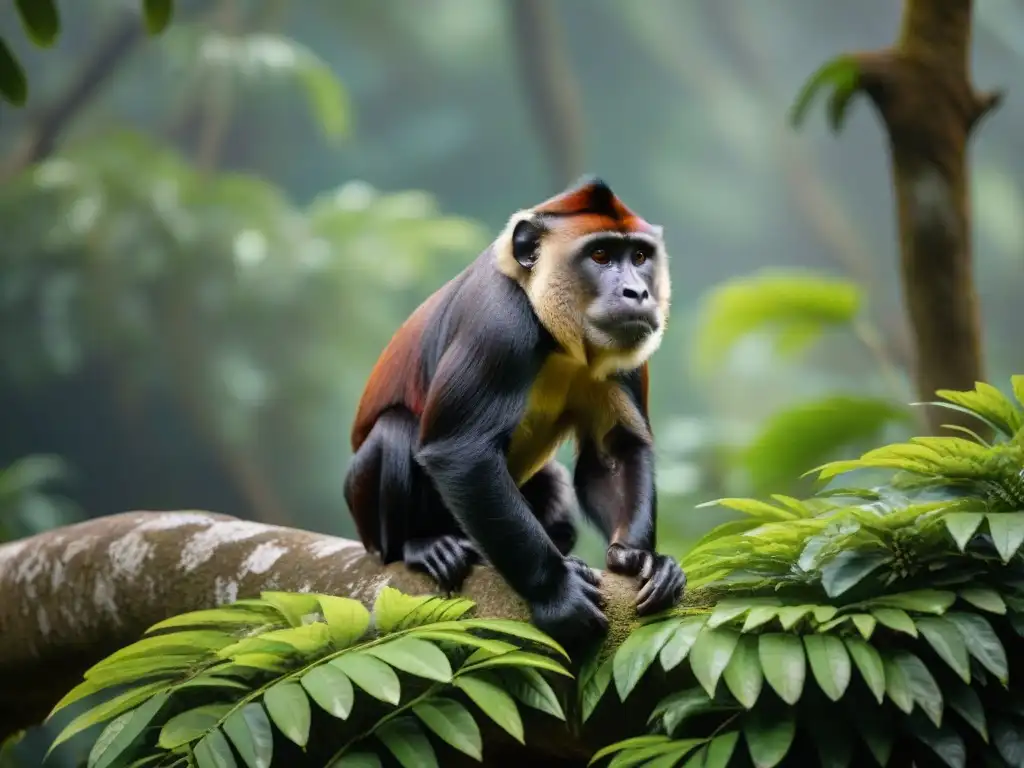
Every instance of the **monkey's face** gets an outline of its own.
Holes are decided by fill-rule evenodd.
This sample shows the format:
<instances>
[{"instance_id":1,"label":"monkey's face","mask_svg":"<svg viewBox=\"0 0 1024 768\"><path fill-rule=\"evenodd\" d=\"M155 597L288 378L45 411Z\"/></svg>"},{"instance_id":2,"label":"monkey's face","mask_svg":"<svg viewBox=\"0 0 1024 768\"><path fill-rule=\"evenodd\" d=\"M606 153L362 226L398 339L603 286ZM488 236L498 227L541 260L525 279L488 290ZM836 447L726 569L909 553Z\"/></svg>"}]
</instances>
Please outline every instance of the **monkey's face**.
<instances>
[{"instance_id":1,"label":"monkey's face","mask_svg":"<svg viewBox=\"0 0 1024 768\"><path fill-rule=\"evenodd\" d=\"M640 350L662 333L665 319L661 297L664 287L661 280L664 256L659 243L644 236L600 233L583 239L572 259L571 268L579 274L579 290L583 305L584 331L588 345L599 350L629 354Z\"/></svg>"}]
</instances>

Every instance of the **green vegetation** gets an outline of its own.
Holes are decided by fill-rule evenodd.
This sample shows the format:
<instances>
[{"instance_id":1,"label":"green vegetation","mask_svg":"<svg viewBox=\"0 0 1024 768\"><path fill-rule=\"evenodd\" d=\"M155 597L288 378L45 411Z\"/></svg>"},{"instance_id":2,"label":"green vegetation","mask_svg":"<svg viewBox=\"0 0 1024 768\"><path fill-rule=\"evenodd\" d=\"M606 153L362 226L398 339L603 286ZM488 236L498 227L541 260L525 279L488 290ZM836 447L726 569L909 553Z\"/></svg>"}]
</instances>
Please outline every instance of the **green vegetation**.
<instances>
[{"instance_id":1,"label":"green vegetation","mask_svg":"<svg viewBox=\"0 0 1024 768\"><path fill-rule=\"evenodd\" d=\"M525 622L473 619L469 600L406 596L385 587L370 614L355 600L321 595L275 593L169 619L152 627L144 638L102 660L54 709L118 686L120 691L72 719L53 744L103 722L87 766L375 765L388 753L406 768L444 764L436 755L450 749L486 761L480 723L488 719L518 743L525 740L522 706L566 722L571 731L622 706L646 708L647 728L609 743L603 725L590 761L611 766L714 766L753 765L929 765L1015 765L1023 745L1024 700L1015 688L1024 641L1024 375L1012 379L1017 403L985 383L970 392L940 392L946 406L967 410L998 432L991 444L973 436L915 438L814 470L822 481L853 471L882 471L885 481L824 489L810 498L723 499L718 502L745 515L708 533L682 560L691 587L682 607L644 621L616 647L593 647L575 676L563 649ZM644 679L661 694L637 698L635 691Z\"/></svg>"}]
</instances>

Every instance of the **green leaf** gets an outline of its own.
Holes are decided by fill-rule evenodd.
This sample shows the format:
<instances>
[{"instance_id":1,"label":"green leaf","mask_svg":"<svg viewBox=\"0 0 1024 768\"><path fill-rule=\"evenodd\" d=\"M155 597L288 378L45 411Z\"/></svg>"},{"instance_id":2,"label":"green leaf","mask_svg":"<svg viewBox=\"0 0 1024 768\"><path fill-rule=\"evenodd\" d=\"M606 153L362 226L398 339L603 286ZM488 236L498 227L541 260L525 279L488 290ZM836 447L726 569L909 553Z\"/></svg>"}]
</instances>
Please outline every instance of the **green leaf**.
<instances>
[{"instance_id":1,"label":"green leaf","mask_svg":"<svg viewBox=\"0 0 1024 768\"><path fill-rule=\"evenodd\" d=\"M146 631L147 635L162 630L189 627L223 627L254 626L277 623L281 621L281 617L268 611L242 609L232 605L224 607L194 611L170 617L150 626Z\"/></svg>"},{"instance_id":2,"label":"green leaf","mask_svg":"<svg viewBox=\"0 0 1024 768\"><path fill-rule=\"evenodd\" d=\"M892 729L892 718L887 710L884 715L882 708L869 706L851 706L848 720L860 734L863 741L879 766L888 766L894 743L894 735Z\"/></svg>"},{"instance_id":3,"label":"green leaf","mask_svg":"<svg viewBox=\"0 0 1024 768\"><path fill-rule=\"evenodd\" d=\"M852 614L850 617L852 621L861 635L866 640L870 640L876 626L877 619L869 614Z\"/></svg>"},{"instance_id":4,"label":"green leaf","mask_svg":"<svg viewBox=\"0 0 1024 768\"><path fill-rule=\"evenodd\" d=\"M985 587L968 587L960 590L958 594L964 600L981 610L1001 615L1005 615L1007 611L1007 607L1005 602L998 592L992 589Z\"/></svg>"},{"instance_id":5,"label":"green leaf","mask_svg":"<svg viewBox=\"0 0 1024 768\"><path fill-rule=\"evenodd\" d=\"M730 693L747 709L751 709L759 697L763 683L763 674L759 662L757 637L747 634L740 639L724 672L723 676Z\"/></svg>"},{"instance_id":6,"label":"green leaf","mask_svg":"<svg viewBox=\"0 0 1024 768\"><path fill-rule=\"evenodd\" d=\"M1008 766L1019 766L1024 765L1024 732L1020 727L1006 719L1002 719L995 722L992 729L992 740L999 754Z\"/></svg>"},{"instance_id":7,"label":"green leaf","mask_svg":"<svg viewBox=\"0 0 1024 768\"><path fill-rule=\"evenodd\" d=\"M483 649L494 655L500 655L517 650L518 646L503 641L480 637L467 632L462 632L443 630L420 629L416 631L415 636L420 639L438 642L443 642Z\"/></svg>"},{"instance_id":8,"label":"green leaf","mask_svg":"<svg viewBox=\"0 0 1024 768\"><path fill-rule=\"evenodd\" d=\"M964 768L966 764L966 747L960 735L947 726L939 728L929 723L912 718L907 722L914 736L931 749L944 763L952 768Z\"/></svg>"},{"instance_id":9,"label":"green leaf","mask_svg":"<svg viewBox=\"0 0 1024 768\"><path fill-rule=\"evenodd\" d=\"M24 70L3 39L0 36L0 95L14 106L19 107L23 106L27 98L27 82Z\"/></svg>"},{"instance_id":10,"label":"green leaf","mask_svg":"<svg viewBox=\"0 0 1024 768\"><path fill-rule=\"evenodd\" d=\"M672 740L668 737L663 735L644 735L625 739L606 746L594 753L587 765L592 765L604 758L621 751L633 749L639 749L668 743Z\"/></svg>"},{"instance_id":11,"label":"green leaf","mask_svg":"<svg viewBox=\"0 0 1024 768\"><path fill-rule=\"evenodd\" d=\"M778 338L777 351L795 352L811 343L828 327L848 324L860 309L861 293L855 282L820 277L806 272L790 270L767 269L754 274L733 279L717 285L707 296L698 320L695 349L697 366L705 374L721 362L739 340L757 331L773 331Z\"/></svg>"},{"instance_id":12,"label":"green leaf","mask_svg":"<svg viewBox=\"0 0 1024 768\"><path fill-rule=\"evenodd\" d=\"M910 616L904 611L892 608L876 608L871 611L872 615L882 624L890 629L910 635L916 638L918 635L918 630Z\"/></svg>"},{"instance_id":13,"label":"green leaf","mask_svg":"<svg viewBox=\"0 0 1024 768\"><path fill-rule=\"evenodd\" d=\"M698 686L668 695L659 702L649 717L648 723L652 723L660 718L667 734L673 734L678 726L690 717L714 711L732 711L740 708L731 702L726 703L710 698L702 687Z\"/></svg>"},{"instance_id":14,"label":"green leaf","mask_svg":"<svg viewBox=\"0 0 1024 768\"><path fill-rule=\"evenodd\" d=\"M15 0L15 4L23 25L32 41L40 47L51 47L56 41L60 33L61 24L57 8L53 0Z\"/></svg>"},{"instance_id":15,"label":"green leaf","mask_svg":"<svg viewBox=\"0 0 1024 768\"><path fill-rule=\"evenodd\" d=\"M228 677L206 673L174 686L176 692L184 689L205 687L206 688L226 688L249 691L250 687L238 681ZM230 672L231 664L217 666L216 671L221 671Z\"/></svg>"},{"instance_id":16,"label":"green leaf","mask_svg":"<svg viewBox=\"0 0 1024 768\"><path fill-rule=\"evenodd\" d=\"M791 123L796 127L802 123L812 101L816 94L823 88L830 86L832 90L829 107L830 124L834 133L840 130L847 106L859 87L860 69L855 57L844 55L832 59L818 69L804 84L794 102L790 114Z\"/></svg>"},{"instance_id":17,"label":"green leaf","mask_svg":"<svg viewBox=\"0 0 1024 768\"><path fill-rule=\"evenodd\" d=\"M485 677L473 674L456 677L452 683L459 688L491 719L520 743L524 743L523 727L519 711L510 695Z\"/></svg>"},{"instance_id":18,"label":"green leaf","mask_svg":"<svg viewBox=\"0 0 1024 768\"><path fill-rule=\"evenodd\" d=\"M814 606L808 605L802 605L798 606L788 606L784 607L779 610L779 618L782 629L789 630L807 614L812 612Z\"/></svg>"},{"instance_id":19,"label":"green leaf","mask_svg":"<svg viewBox=\"0 0 1024 768\"><path fill-rule=\"evenodd\" d=\"M880 705L883 701L885 690L885 678L883 662L880 655L871 645L857 637L847 637L843 639L853 660L869 688Z\"/></svg>"},{"instance_id":20,"label":"green leaf","mask_svg":"<svg viewBox=\"0 0 1024 768\"><path fill-rule=\"evenodd\" d=\"M738 631L724 628L712 629L706 628L698 635L689 655L690 664L694 674L709 696L713 697L719 680L730 661L741 635Z\"/></svg>"},{"instance_id":21,"label":"green leaf","mask_svg":"<svg viewBox=\"0 0 1024 768\"><path fill-rule=\"evenodd\" d=\"M158 744L161 748L170 750L198 739L218 725L222 717L230 711L232 705L225 703L215 703L201 706L182 712L168 720L161 729Z\"/></svg>"},{"instance_id":22,"label":"green leaf","mask_svg":"<svg viewBox=\"0 0 1024 768\"><path fill-rule=\"evenodd\" d=\"M662 648L659 657L660 664L666 672L670 671L685 660L697 638L707 621L707 615L686 617L679 623L674 632Z\"/></svg>"},{"instance_id":23,"label":"green leaf","mask_svg":"<svg viewBox=\"0 0 1024 768\"><path fill-rule=\"evenodd\" d=\"M354 599L325 595L318 595L318 601L326 621L332 641L337 649L341 649L349 647L364 635L369 626L371 618L370 614L363 605Z\"/></svg>"},{"instance_id":24,"label":"green leaf","mask_svg":"<svg viewBox=\"0 0 1024 768\"><path fill-rule=\"evenodd\" d=\"M348 718L354 702L354 691L350 680L340 669L328 663L318 665L302 676L300 683L312 699L323 709L334 717L344 720Z\"/></svg>"},{"instance_id":25,"label":"green leaf","mask_svg":"<svg viewBox=\"0 0 1024 768\"><path fill-rule=\"evenodd\" d=\"M94 744L88 756L88 768L110 768L139 737L164 705L169 697L165 692L154 696L137 708L121 714L107 725Z\"/></svg>"},{"instance_id":26,"label":"green leaf","mask_svg":"<svg viewBox=\"0 0 1024 768\"><path fill-rule=\"evenodd\" d=\"M190 659L170 655L167 659L146 657L135 660L128 660L120 664L98 669L94 668L86 671L84 680L67 693L51 710L50 716L73 703L110 687L127 683L137 684L153 677L168 679L182 676L191 666Z\"/></svg>"},{"instance_id":27,"label":"green leaf","mask_svg":"<svg viewBox=\"0 0 1024 768\"><path fill-rule=\"evenodd\" d=\"M263 706L254 702L250 702L230 715L221 726L245 764L249 768L270 768L273 754L273 734L271 725Z\"/></svg>"},{"instance_id":28,"label":"green leaf","mask_svg":"<svg viewBox=\"0 0 1024 768\"><path fill-rule=\"evenodd\" d=\"M780 607L776 606L759 606L751 609L741 629L742 633L749 633L774 619L779 613Z\"/></svg>"},{"instance_id":29,"label":"green leaf","mask_svg":"<svg viewBox=\"0 0 1024 768\"><path fill-rule=\"evenodd\" d=\"M798 636L780 633L772 633L759 636L759 656L765 678L782 700L791 705L795 704L801 696L806 676L806 661L803 646Z\"/></svg>"},{"instance_id":30,"label":"green leaf","mask_svg":"<svg viewBox=\"0 0 1024 768\"><path fill-rule=\"evenodd\" d=\"M713 629L740 617L754 607L754 603L750 600L741 598L737 599L733 598L727 598L720 601L715 607L707 619L707 628Z\"/></svg>"},{"instance_id":31,"label":"green leaf","mask_svg":"<svg viewBox=\"0 0 1024 768\"><path fill-rule=\"evenodd\" d=\"M980 615L963 612L950 612L945 617L948 622L957 628L963 639L967 651L1004 685L1008 684L1009 673L1007 656L1004 646L988 621Z\"/></svg>"},{"instance_id":32,"label":"green leaf","mask_svg":"<svg viewBox=\"0 0 1024 768\"><path fill-rule=\"evenodd\" d=\"M214 729L195 746L194 754L198 768L235 768L236 763L228 741L220 730Z\"/></svg>"},{"instance_id":33,"label":"green leaf","mask_svg":"<svg viewBox=\"0 0 1024 768\"><path fill-rule=\"evenodd\" d=\"M409 636L402 636L392 641L367 648L365 653L384 661L397 669L413 675L443 682L449 682L452 678L452 671L450 663L444 653L432 643Z\"/></svg>"},{"instance_id":34,"label":"green leaf","mask_svg":"<svg viewBox=\"0 0 1024 768\"><path fill-rule=\"evenodd\" d=\"M718 735L712 740L707 749L707 754L702 764L703 768L727 768L738 741L740 735L739 731L728 731Z\"/></svg>"},{"instance_id":35,"label":"green leaf","mask_svg":"<svg viewBox=\"0 0 1024 768\"><path fill-rule=\"evenodd\" d=\"M916 621L918 629L935 651L957 674L966 683L970 683L970 666L967 649L963 638L956 625L943 618L921 618Z\"/></svg>"},{"instance_id":36,"label":"green leaf","mask_svg":"<svg viewBox=\"0 0 1024 768\"><path fill-rule=\"evenodd\" d=\"M673 765L691 752L697 747L702 745L707 741L704 739L686 739L621 751L609 764L608 768L634 768L642 764L646 767L657 761L662 760L661 765Z\"/></svg>"},{"instance_id":37,"label":"green leaf","mask_svg":"<svg viewBox=\"0 0 1024 768\"><path fill-rule=\"evenodd\" d=\"M914 700L906 674L894 658L885 658L884 665L887 695L900 710L909 715L914 707Z\"/></svg>"},{"instance_id":38,"label":"green leaf","mask_svg":"<svg viewBox=\"0 0 1024 768\"><path fill-rule=\"evenodd\" d=\"M318 613L320 609L318 595L307 593L296 593L277 591L263 591L260 596L261 600L278 610L287 620L292 627L302 627L304 617Z\"/></svg>"},{"instance_id":39,"label":"green leaf","mask_svg":"<svg viewBox=\"0 0 1024 768\"><path fill-rule=\"evenodd\" d=\"M399 703L401 689L399 679L391 667L378 659L368 655L348 653L340 655L328 663L341 671L362 690L380 700L395 705Z\"/></svg>"},{"instance_id":40,"label":"green leaf","mask_svg":"<svg viewBox=\"0 0 1024 768\"><path fill-rule=\"evenodd\" d=\"M783 760L791 747L795 736L796 723L791 710L783 710L770 716L759 710L753 710L747 718L744 731L750 756L756 768L773 768ZM795 640L799 643L799 639L794 637Z\"/></svg>"},{"instance_id":41,"label":"green leaf","mask_svg":"<svg viewBox=\"0 0 1024 768\"><path fill-rule=\"evenodd\" d=\"M145 637L112 653L92 667L89 673L119 665L125 660L143 657L165 658L170 655L188 656L197 659L206 658L210 652L215 651L235 642L236 637L229 633L208 629L184 631Z\"/></svg>"},{"instance_id":42,"label":"green leaf","mask_svg":"<svg viewBox=\"0 0 1024 768\"><path fill-rule=\"evenodd\" d=\"M1008 563L1024 541L1024 512L1014 512L1010 513L988 513L986 517L988 521L989 530L996 548L1004 563Z\"/></svg>"},{"instance_id":43,"label":"green leaf","mask_svg":"<svg viewBox=\"0 0 1024 768\"><path fill-rule=\"evenodd\" d=\"M480 629L509 635L534 642L549 647L569 660L569 656L561 645L540 630L528 623L506 619L468 619L461 622L468 629Z\"/></svg>"},{"instance_id":44,"label":"green leaf","mask_svg":"<svg viewBox=\"0 0 1024 768\"><path fill-rule=\"evenodd\" d=\"M858 584L876 569L892 560L892 555L871 551L863 552L856 550L843 550L821 567L821 578L823 587L830 598L834 598L843 594Z\"/></svg>"},{"instance_id":45,"label":"green leaf","mask_svg":"<svg viewBox=\"0 0 1024 768\"><path fill-rule=\"evenodd\" d=\"M587 659L580 671L579 686L579 700L581 712L581 721L586 722L602 699L612 679L612 672L613 656L609 656L600 661L598 655L595 651Z\"/></svg>"},{"instance_id":46,"label":"green leaf","mask_svg":"<svg viewBox=\"0 0 1024 768\"><path fill-rule=\"evenodd\" d=\"M964 512L947 513L943 519L946 527L960 551L963 552L985 517L982 513Z\"/></svg>"},{"instance_id":47,"label":"green leaf","mask_svg":"<svg viewBox=\"0 0 1024 768\"><path fill-rule=\"evenodd\" d=\"M637 684L679 626L679 621L668 620L644 625L630 634L615 652L613 662L613 677L620 700L624 701Z\"/></svg>"},{"instance_id":48,"label":"green leaf","mask_svg":"<svg viewBox=\"0 0 1024 768\"><path fill-rule=\"evenodd\" d=\"M833 635L805 635L804 640L805 648L812 672L823 692L833 701L838 701L844 694L851 678L851 663L842 639Z\"/></svg>"},{"instance_id":49,"label":"green leaf","mask_svg":"<svg viewBox=\"0 0 1024 768\"><path fill-rule=\"evenodd\" d=\"M886 425L894 421L909 421L909 413L901 406L879 398L837 395L810 402L800 402L770 416L759 433L743 452L742 459L756 494L763 494L782 486L825 458L875 439Z\"/></svg>"},{"instance_id":50,"label":"green leaf","mask_svg":"<svg viewBox=\"0 0 1024 768\"><path fill-rule=\"evenodd\" d=\"M144 0L144 14L147 31L152 35L156 35L162 32L169 23L173 14L173 0Z\"/></svg>"},{"instance_id":51,"label":"green leaf","mask_svg":"<svg viewBox=\"0 0 1024 768\"><path fill-rule=\"evenodd\" d=\"M932 674L918 657L906 651L896 653L894 657L895 663L901 668L910 693L913 699L937 728L941 725L944 705L942 693Z\"/></svg>"},{"instance_id":52,"label":"green leaf","mask_svg":"<svg viewBox=\"0 0 1024 768\"><path fill-rule=\"evenodd\" d=\"M956 594L950 591L943 591L931 589L924 589L916 591L879 596L869 601L870 605L938 615L944 614L956 599Z\"/></svg>"},{"instance_id":53,"label":"green leaf","mask_svg":"<svg viewBox=\"0 0 1024 768\"><path fill-rule=\"evenodd\" d=\"M478 761L482 761L482 741L480 731L473 717L463 705L452 699L437 697L418 703L412 707L414 714L437 736L457 750L474 758Z\"/></svg>"},{"instance_id":54,"label":"green leaf","mask_svg":"<svg viewBox=\"0 0 1024 768\"><path fill-rule=\"evenodd\" d=\"M468 663L460 669L460 673L482 669L502 666L523 667L530 667L544 670L568 677L573 677L564 667L548 657L537 654L521 651L513 651L499 656L486 658L478 662Z\"/></svg>"},{"instance_id":55,"label":"green leaf","mask_svg":"<svg viewBox=\"0 0 1024 768\"><path fill-rule=\"evenodd\" d=\"M987 743L989 739L986 716L980 697L973 687L960 683L952 685L947 685L944 689L945 696L951 708L959 714L982 738Z\"/></svg>"},{"instance_id":56,"label":"green leaf","mask_svg":"<svg viewBox=\"0 0 1024 768\"><path fill-rule=\"evenodd\" d=\"M264 704L271 719L285 737L300 747L305 747L308 739L311 720L311 711L306 694L297 682L285 681L276 684L267 689L263 696Z\"/></svg>"},{"instance_id":57,"label":"green leaf","mask_svg":"<svg viewBox=\"0 0 1024 768\"><path fill-rule=\"evenodd\" d=\"M503 672L501 676L504 688L517 700L527 706L565 721L565 715L557 696L551 686L537 670L530 668L521 668Z\"/></svg>"},{"instance_id":58,"label":"green leaf","mask_svg":"<svg viewBox=\"0 0 1024 768\"><path fill-rule=\"evenodd\" d=\"M134 708L149 698L167 689L170 685L165 681L158 681L130 689L80 714L64 727L51 744L46 754L48 755L55 747L88 728L111 719L126 711Z\"/></svg>"}]
</instances>

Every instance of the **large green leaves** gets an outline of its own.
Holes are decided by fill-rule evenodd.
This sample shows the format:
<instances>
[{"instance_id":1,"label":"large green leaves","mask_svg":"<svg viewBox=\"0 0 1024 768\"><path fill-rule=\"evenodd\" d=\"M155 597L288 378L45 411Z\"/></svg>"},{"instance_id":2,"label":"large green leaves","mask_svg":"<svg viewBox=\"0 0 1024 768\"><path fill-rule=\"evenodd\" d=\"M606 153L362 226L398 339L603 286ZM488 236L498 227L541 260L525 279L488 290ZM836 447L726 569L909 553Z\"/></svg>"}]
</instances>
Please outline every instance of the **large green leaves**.
<instances>
[{"instance_id":1,"label":"large green leaves","mask_svg":"<svg viewBox=\"0 0 1024 768\"><path fill-rule=\"evenodd\" d=\"M792 352L803 348L828 328L849 323L857 313L861 300L860 292L856 285L848 281L819 277L812 274L774 270L766 270L754 275L740 278L718 285L705 301L697 331L696 354L699 367L707 372L726 356L737 341L754 332L763 331L775 334L779 351Z\"/></svg>"}]
</instances>

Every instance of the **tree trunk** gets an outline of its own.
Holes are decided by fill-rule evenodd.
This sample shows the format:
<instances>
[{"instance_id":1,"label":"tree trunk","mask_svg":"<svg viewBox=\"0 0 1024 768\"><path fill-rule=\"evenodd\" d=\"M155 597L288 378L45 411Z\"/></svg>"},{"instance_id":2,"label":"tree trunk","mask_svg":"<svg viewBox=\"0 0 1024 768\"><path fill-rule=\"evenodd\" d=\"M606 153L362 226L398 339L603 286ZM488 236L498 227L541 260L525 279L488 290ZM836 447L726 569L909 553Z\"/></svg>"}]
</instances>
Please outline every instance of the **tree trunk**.
<instances>
[{"instance_id":1,"label":"tree trunk","mask_svg":"<svg viewBox=\"0 0 1024 768\"><path fill-rule=\"evenodd\" d=\"M937 389L970 390L983 376L982 349L978 299L974 283L971 244L971 222L966 151L969 137L978 120L999 102L998 94L977 94L969 79L972 0L905 0L899 38L891 49L854 56L859 65L859 87L872 99L887 130L898 217L903 292L916 345L915 366L917 390L921 401L934 401ZM973 418L929 408L928 421L931 432L941 434L944 421L978 426Z\"/></svg>"}]
</instances>

